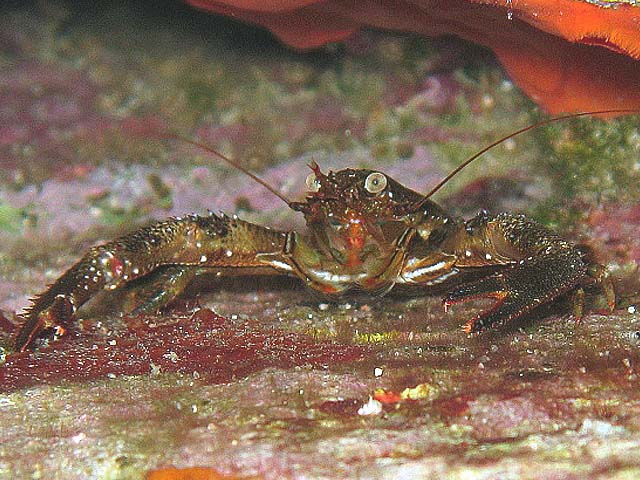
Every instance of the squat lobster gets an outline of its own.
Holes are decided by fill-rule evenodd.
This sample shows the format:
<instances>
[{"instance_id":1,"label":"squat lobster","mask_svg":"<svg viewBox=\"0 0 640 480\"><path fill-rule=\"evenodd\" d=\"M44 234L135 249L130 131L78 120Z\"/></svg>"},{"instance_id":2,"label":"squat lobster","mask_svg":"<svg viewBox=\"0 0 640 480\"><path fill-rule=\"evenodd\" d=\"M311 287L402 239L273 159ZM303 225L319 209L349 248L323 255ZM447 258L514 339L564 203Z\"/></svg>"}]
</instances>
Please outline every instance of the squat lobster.
<instances>
[{"instance_id":1,"label":"squat lobster","mask_svg":"<svg viewBox=\"0 0 640 480\"><path fill-rule=\"evenodd\" d=\"M213 272L223 275L286 275L299 278L309 287L331 297L338 297L356 289L380 296L397 286L408 286L426 293L435 288L448 290L443 299L445 309L458 302L481 297L495 299L493 306L468 321L463 328L466 333L479 332L496 324L512 320L568 292L574 292L574 313L578 319L582 316L585 285L596 284L602 287L610 310L615 307L615 293L605 268L592 260L588 252L522 215L481 213L467 221L446 212L429 198L463 168L498 143L540 125L594 113L628 113L632 110L610 110L569 115L544 121L520 130L490 145L458 167L425 196L411 190L381 172L361 169L349 169L325 173L313 162L307 182L309 192L304 202L291 202L263 181L205 145L178 137L171 136L206 149L246 173L304 215L308 229L305 233L277 231L223 215L175 217L142 229L90 250L43 293L34 298L15 342L16 350L25 351L41 335L50 330L64 331L75 317L78 309L99 291L117 289L135 282L133 314L156 310L177 297L198 274Z\"/></svg>"}]
</instances>

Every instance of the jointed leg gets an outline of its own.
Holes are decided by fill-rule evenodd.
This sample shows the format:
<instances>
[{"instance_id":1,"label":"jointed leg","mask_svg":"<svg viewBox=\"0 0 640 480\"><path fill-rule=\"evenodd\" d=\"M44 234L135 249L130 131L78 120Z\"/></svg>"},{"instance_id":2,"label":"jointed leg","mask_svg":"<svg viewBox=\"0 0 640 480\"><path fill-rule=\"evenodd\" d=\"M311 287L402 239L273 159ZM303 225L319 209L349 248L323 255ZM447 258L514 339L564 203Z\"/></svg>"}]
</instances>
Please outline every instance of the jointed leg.
<instances>
[{"instance_id":1,"label":"jointed leg","mask_svg":"<svg viewBox=\"0 0 640 480\"><path fill-rule=\"evenodd\" d=\"M143 314L156 312L179 296L197 275L198 271L198 267L170 265L170 266L160 267L148 275L127 286L127 290L123 307L123 313L134 316Z\"/></svg>"},{"instance_id":2,"label":"jointed leg","mask_svg":"<svg viewBox=\"0 0 640 480\"><path fill-rule=\"evenodd\" d=\"M496 300L493 306L468 322L463 328L466 333L479 332L496 324L512 320L544 303L548 302L578 287L576 314L581 317L583 300L579 289L588 276L592 276L603 285L610 307L615 304L615 297L610 281L604 273L604 266L588 263L582 250L539 225L521 216L502 214L495 217L484 217L471 224L473 228L466 227L463 248L472 253L468 261L478 264L473 255L495 258L512 258L511 263L504 261L500 271L478 281L462 285L445 296L444 301L445 309L456 303L475 298L492 298Z\"/></svg>"},{"instance_id":3,"label":"jointed leg","mask_svg":"<svg viewBox=\"0 0 640 480\"><path fill-rule=\"evenodd\" d=\"M31 307L25 312L26 320L16 338L16 349L24 351L42 331L54 328L63 328L72 321L78 308L100 290L113 290L151 274L159 268L166 269L150 279L149 283L142 292L141 308L156 308L177 295L189 281L198 267L266 268L278 272L278 266L267 263L260 258L265 255L276 255L284 250L287 237L286 233L274 231L224 216L209 215L204 217L194 215L181 218L174 218L137 231L106 244L90 249L81 260L68 270L42 294L33 299Z\"/></svg>"}]
</instances>

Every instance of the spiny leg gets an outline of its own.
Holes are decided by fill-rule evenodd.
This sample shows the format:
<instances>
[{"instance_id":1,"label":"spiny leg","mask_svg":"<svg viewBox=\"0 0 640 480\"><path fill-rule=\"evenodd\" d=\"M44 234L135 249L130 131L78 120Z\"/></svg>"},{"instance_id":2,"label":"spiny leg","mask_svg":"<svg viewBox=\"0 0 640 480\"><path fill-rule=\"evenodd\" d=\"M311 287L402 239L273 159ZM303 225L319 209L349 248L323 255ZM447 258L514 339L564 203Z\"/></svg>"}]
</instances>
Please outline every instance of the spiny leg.
<instances>
[{"instance_id":1,"label":"spiny leg","mask_svg":"<svg viewBox=\"0 0 640 480\"><path fill-rule=\"evenodd\" d=\"M616 303L616 296L612 280L604 266L596 263L590 263L587 267L587 276L591 278L595 285L601 289L606 301L609 313L614 311ZM576 323L580 323L583 319L586 296L584 287L578 287L571 295L571 302L573 309L573 313Z\"/></svg>"},{"instance_id":2,"label":"spiny leg","mask_svg":"<svg viewBox=\"0 0 640 480\"><path fill-rule=\"evenodd\" d=\"M596 285L600 287L605 298L610 313L614 311L616 304L616 295L612 279L604 266L596 263L590 263L587 270L587 275L592 278Z\"/></svg>"},{"instance_id":3,"label":"spiny leg","mask_svg":"<svg viewBox=\"0 0 640 480\"><path fill-rule=\"evenodd\" d=\"M502 270L478 281L459 286L444 297L443 301L446 310L452 304L475 298L492 298L496 300L494 305L465 324L463 330L468 333L479 332L496 324L503 323L519 317L542 304L550 301L580 285L588 274L589 264L585 261L583 252L572 244L563 240L540 225L521 216L502 214L495 217L486 217L472 224L475 230L467 228L467 237L463 243L464 250L487 256L505 258L510 255L514 260L510 265L504 262Z\"/></svg>"},{"instance_id":4,"label":"spiny leg","mask_svg":"<svg viewBox=\"0 0 640 480\"><path fill-rule=\"evenodd\" d=\"M206 216L194 215L170 219L139 230L114 241L91 249L44 292L33 299L32 304L25 312L26 319L16 337L15 344L17 350L24 351L43 331L67 326L74 320L77 309L99 291L118 289L163 267L174 266L249 268L264 268L273 273L288 272L277 259L285 249L288 233L274 231L233 218L212 215ZM181 280L169 289L175 292L181 288ZM165 298L158 298L157 305L167 299L172 293L168 293ZM273 262L266 260L270 256L274 258Z\"/></svg>"},{"instance_id":5,"label":"spiny leg","mask_svg":"<svg viewBox=\"0 0 640 480\"><path fill-rule=\"evenodd\" d=\"M584 314L585 296L585 292L582 287L578 287L571 295L571 301L573 309L573 313L576 323L579 324L582 320Z\"/></svg>"},{"instance_id":6,"label":"spiny leg","mask_svg":"<svg viewBox=\"0 0 640 480\"><path fill-rule=\"evenodd\" d=\"M178 297L187 287L199 272L198 267L175 265L169 265L157 269L148 275L127 285L123 307L123 313L133 316L157 312Z\"/></svg>"}]
</instances>

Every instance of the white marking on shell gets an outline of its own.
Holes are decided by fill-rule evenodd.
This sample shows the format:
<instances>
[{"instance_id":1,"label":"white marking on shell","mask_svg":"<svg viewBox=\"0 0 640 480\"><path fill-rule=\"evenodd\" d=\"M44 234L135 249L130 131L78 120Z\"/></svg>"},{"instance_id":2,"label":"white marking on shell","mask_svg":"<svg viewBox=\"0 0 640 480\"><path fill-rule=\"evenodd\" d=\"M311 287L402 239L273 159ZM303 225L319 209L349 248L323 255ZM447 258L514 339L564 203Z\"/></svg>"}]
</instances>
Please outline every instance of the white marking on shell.
<instances>
[{"instance_id":1,"label":"white marking on shell","mask_svg":"<svg viewBox=\"0 0 640 480\"><path fill-rule=\"evenodd\" d=\"M289 272L293 271L292 267L288 264L284 262L276 260L275 260L268 262L271 266L279 268L285 271Z\"/></svg>"}]
</instances>

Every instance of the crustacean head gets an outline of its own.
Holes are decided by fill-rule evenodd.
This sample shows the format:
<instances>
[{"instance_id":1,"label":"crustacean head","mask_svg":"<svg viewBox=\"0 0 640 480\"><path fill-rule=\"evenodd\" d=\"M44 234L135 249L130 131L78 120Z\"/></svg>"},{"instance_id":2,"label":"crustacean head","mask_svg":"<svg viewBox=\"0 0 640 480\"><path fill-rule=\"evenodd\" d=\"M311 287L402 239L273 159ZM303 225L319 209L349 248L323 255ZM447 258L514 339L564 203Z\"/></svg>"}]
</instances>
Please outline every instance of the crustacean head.
<instances>
[{"instance_id":1,"label":"crustacean head","mask_svg":"<svg viewBox=\"0 0 640 480\"><path fill-rule=\"evenodd\" d=\"M310 166L312 171L307 178L308 194L304 202L290 202L291 208L304 214L308 226L318 241L320 248L324 247L341 263L356 265L367 252L378 253L389 250L406 228L405 218L423 197L380 172L363 169L346 169L335 172L323 173L314 161Z\"/></svg>"},{"instance_id":2,"label":"crustacean head","mask_svg":"<svg viewBox=\"0 0 640 480\"><path fill-rule=\"evenodd\" d=\"M333 221L350 218L354 215L368 217L372 220L396 220L410 213L412 205L421 200L423 196L405 187L391 178L380 172L366 169L345 169L335 172L323 173L314 161L310 166L312 171L306 179L306 184L309 190L305 202L291 202L291 208L304 214L307 221L317 221L323 217Z\"/></svg>"}]
</instances>

